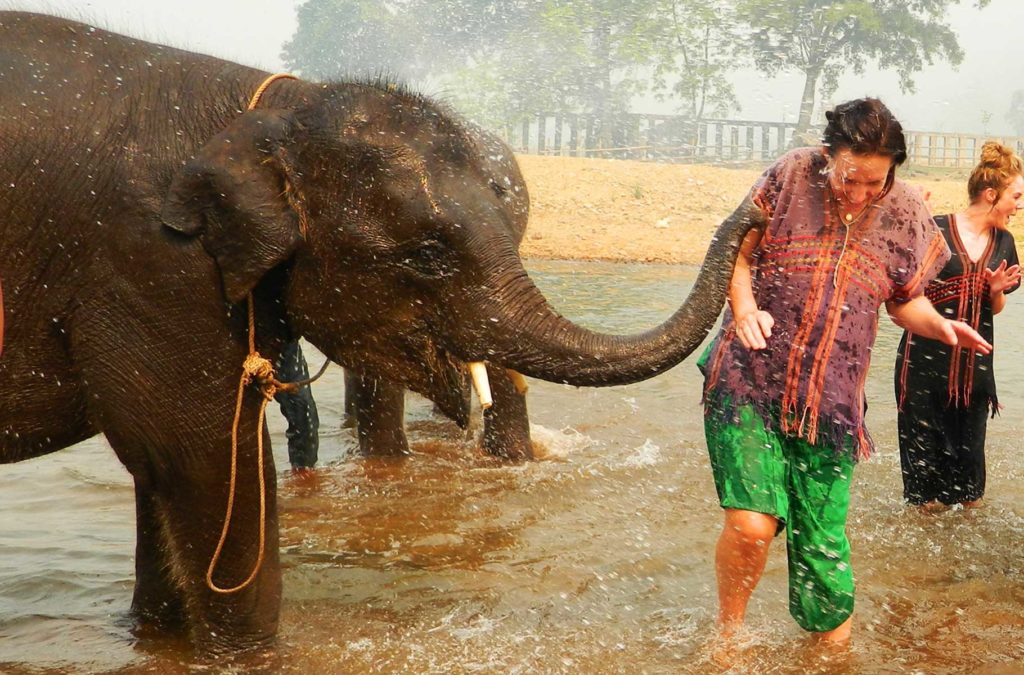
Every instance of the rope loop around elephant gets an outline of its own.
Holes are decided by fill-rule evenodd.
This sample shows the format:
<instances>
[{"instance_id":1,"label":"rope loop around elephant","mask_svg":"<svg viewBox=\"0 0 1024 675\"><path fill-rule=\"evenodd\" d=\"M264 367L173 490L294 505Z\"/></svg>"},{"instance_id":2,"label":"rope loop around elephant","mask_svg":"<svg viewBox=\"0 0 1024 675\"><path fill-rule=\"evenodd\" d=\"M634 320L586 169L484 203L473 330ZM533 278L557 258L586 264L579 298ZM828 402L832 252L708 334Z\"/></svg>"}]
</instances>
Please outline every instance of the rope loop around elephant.
<instances>
[{"instance_id":1,"label":"rope loop around elephant","mask_svg":"<svg viewBox=\"0 0 1024 675\"><path fill-rule=\"evenodd\" d=\"M255 350L255 332L254 305L251 293L247 296L248 318L249 352L244 361L237 391L235 411L231 433L231 455L228 499L220 537L206 573L206 582L209 589L217 593L228 594L241 591L254 581L265 559L266 531L266 493L264 463L264 427L266 406L278 391L294 391L315 381L324 373L330 361L326 361L317 374L306 380L285 383L275 379L272 363ZM238 447L238 434L245 388L255 380L262 396L257 423L257 464L259 491L259 534L257 559L248 577L236 586L227 588L219 586L213 579L218 564L231 526L237 489Z\"/></svg>"},{"instance_id":2,"label":"rope loop around elephant","mask_svg":"<svg viewBox=\"0 0 1024 675\"><path fill-rule=\"evenodd\" d=\"M294 382L281 382L274 377L273 364L257 352L255 346L255 323L253 298L250 292L247 297L248 327L248 354L244 361L237 391L235 411L231 433L231 454L228 499L220 537L206 573L206 583L209 589L217 593L228 594L241 591L253 582L262 566L265 556L266 534L266 491L264 465L264 427L266 406L278 391L296 391L303 386L307 386L321 377L330 363L329 358L312 378ZM225 588L216 584L213 578L231 527L237 488L238 450L238 430L240 422L245 388L254 381L258 384L262 396L257 423L257 463L259 490L259 535L257 559L248 577L236 586ZM279 79L297 79L290 74L276 74L266 78L253 95L247 109L254 109L262 95L270 84ZM304 213L299 211L302 234L306 234Z\"/></svg>"}]
</instances>

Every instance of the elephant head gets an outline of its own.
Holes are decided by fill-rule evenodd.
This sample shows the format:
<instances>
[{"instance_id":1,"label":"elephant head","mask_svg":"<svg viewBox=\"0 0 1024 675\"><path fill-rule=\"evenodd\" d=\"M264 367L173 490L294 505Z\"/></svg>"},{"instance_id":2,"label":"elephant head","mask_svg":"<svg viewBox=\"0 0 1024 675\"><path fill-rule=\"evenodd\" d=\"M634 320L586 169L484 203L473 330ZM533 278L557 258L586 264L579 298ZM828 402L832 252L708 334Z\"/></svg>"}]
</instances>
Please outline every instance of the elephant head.
<instances>
[{"instance_id":1,"label":"elephant head","mask_svg":"<svg viewBox=\"0 0 1024 675\"><path fill-rule=\"evenodd\" d=\"M436 401L452 419L465 422L466 410L459 384L467 362L486 361L541 379L581 386L619 385L649 378L675 365L698 346L719 315L738 245L750 224L746 212L738 211L722 226L689 299L662 326L634 336L605 336L576 326L553 310L527 274L516 251L529 210L526 186L511 153L503 145L476 132L434 102L388 85L330 84L307 91L299 105L259 109L242 114L212 140L175 177L162 215L166 225L199 238L218 263L227 299L239 302L277 265L288 268L284 302L291 327L341 365L400 382Z\"/></svg>"}]
</instances>

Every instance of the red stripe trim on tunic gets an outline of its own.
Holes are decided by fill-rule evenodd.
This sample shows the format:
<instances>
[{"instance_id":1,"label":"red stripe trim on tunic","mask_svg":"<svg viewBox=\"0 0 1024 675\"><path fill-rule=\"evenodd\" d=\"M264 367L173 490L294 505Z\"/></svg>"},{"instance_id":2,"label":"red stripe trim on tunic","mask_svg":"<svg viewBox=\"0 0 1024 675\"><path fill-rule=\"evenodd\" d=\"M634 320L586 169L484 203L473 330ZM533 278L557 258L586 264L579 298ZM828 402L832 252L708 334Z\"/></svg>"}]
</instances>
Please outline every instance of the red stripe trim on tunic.
<instances>
[{"instance_id":1,"label":"red stripe trim on tunic","mask_svg":"<svg viewBox=\"0 0 1024 675\"><path fill-rule=\"evenodd\" d=\"M785 434L793 430L798 405L803 356L815 324L824 295L824 285L834 266L831 259L832 248L823 242L818 248L818 264L814 271L811 281L810 288L799 326L790 349L781 405L780 423ZM831 211L825 203L823 218L827 228L832 221ZM838 243L838 237L826 237L835 241L829 243Z\"/></svg>"},{"instance_id":2,"label":"red stripe trim on tunic","mask_svg":"<svg viewBox=\"0 0 1024 675\"><path fill-rule=\"evenodd\" d=\"M925 274L929 272L934 263L939 257L946 246L944 237L941 232L937 232L930 243L922 260L919 269L911 279L904 285L899 287L895 290L904 292L904 295L909 295L921 282Z\"/></svg>"},{"instance_id":3,"label":"red stripe trim on tunic","mask_svg":"<svg viewBox=\"0 0 1024 675\"><path fill-rule=\"evenodd\" d=\"M816 444L821 401L831 353L842 317L842 308L844 304L848 285L849 271L845 265L841 265L836 274L836 288L826 309L826 319L825 328L814 359L808 385L804 415L811 414L805 438L812 444Z\"/></svg>"}]
</instances>

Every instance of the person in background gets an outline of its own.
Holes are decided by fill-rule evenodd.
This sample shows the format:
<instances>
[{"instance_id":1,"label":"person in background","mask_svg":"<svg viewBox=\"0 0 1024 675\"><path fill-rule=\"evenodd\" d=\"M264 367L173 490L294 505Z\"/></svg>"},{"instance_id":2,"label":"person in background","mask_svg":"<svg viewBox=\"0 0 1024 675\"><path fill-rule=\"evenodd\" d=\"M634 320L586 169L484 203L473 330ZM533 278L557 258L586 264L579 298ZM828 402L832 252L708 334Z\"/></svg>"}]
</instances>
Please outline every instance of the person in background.
<instances>
[{"instance_id":1,"label":"person in background","mask_svg":"<svg viewBox=\"0 0 1024 675\"><path fill-rule=\"evenodd\" d=\"M279 391L274 397L288 423L287 434L289 463L294 471L305 471L314 468L318 457L318 433L319 421L317 409L310 386L304 386L293 392ZM292 382L304 380L309 378L308 368L298 340L294 340L285 346L275 365L275 371L279 380L283 382Z\"/></svg>"},{"instance_id":2,"label":"person in background","mask_svg":"<svg viewBox=\"0 0 1024 675\"><path fill-rule=\"evenodd\" d=\"M937 341L908 330L904 332L897 355L895 377L900 454L905 500L933 511L953 504L978 505L986 489L985 444L988 413L994 416L999 408L991 354ZM980 161L968 180L969 205L961 212L934 218L953 254L940 273L926 288L926 296L944 317L967 323L992 344L994 338L993 317L1005 308L1006 296L1020 285L1020 269L1013 237L1007 228L1011 217L1020 209L1024 190L1021 159L1005 146L989 141L982 148Z\"/></svg>"},{"instance_id":3,"label":"person in background","mask_svg":"<svg viewBox=\"0 0 1024 675\"><path fill-rule=\"evenodd\" d=\"M743 623L749 599L763 572L772 538L785 529L789 564L789 608L798 625L828 641L845 642L851 634L854 582L846 524L854 462L869 455L873 445L864 425L865 403L864 385L881 304L896 323L935 340L986 353L991 347L969 325L940 316L922 293L950 254L919 193L894 177L907 154L901 125L880 100L869 98L845 102L827 113L822 146L796 149L781 157L759 178L743 206L756 227L746 236L735 266L722 328L699 364L705 375L705 431L715 483L725 519L716 550L720 627L727 638Z\"/></svg>"}]
</instances>

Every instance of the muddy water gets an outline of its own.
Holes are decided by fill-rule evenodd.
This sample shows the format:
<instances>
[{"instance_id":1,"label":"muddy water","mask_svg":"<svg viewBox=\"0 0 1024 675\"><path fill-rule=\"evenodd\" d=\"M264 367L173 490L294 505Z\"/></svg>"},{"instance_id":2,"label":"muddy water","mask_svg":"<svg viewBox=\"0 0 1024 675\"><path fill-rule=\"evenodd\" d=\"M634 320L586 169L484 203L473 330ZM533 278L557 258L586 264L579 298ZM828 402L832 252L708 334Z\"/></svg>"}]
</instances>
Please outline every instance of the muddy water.
<instances>
[{"instance_id":1,"label":"muddy water","mask_svg":"<svg viewBox=\"0 0 1024 675\"><path fill-rule=\"evenodd\" d=\"M38 460L0 468L0 672L473 672L722 672L711 656L715 603L712 559L720 518L702 438L698 374L691 360L658 379L629 387L583 390L531 381L530 406L535 438L547 460L509 467L480 455L466 435L432 416L428 403L409 397L413 457L391 461L353 458L353 434L340 428L341 372L333 369L314 386L322 421L322 469L314 482L281 476L282 540L285 592L279 645L266 654L212 664L193 661L179 642L135 641L126 614L132 591L133 495L126 474L100 440ZM1020 451L1024 405L1024 362L1017 336L1024 334L1024 309L1016 297L996 326L1003 416L989 424L989 485L985 509L925 516L902 506L890 372L898 332L885 324L869 382L869 422L881 452L855 474L850 527L858 585L854 644L835 653L810 643L787 615L784 544L778 542L750 607L750 626L732 672L1017 672L1024 655L1024 464ZM566 314L592 327L623 332L664 319L692 281L693 270L669 267L537 262L530 267L544 290ZM284 467L283 422L274 414L271 423L279 466Z\"/></svg>"}]
</instances>

